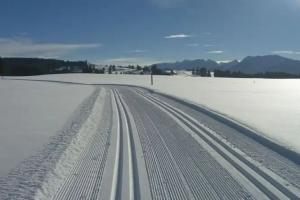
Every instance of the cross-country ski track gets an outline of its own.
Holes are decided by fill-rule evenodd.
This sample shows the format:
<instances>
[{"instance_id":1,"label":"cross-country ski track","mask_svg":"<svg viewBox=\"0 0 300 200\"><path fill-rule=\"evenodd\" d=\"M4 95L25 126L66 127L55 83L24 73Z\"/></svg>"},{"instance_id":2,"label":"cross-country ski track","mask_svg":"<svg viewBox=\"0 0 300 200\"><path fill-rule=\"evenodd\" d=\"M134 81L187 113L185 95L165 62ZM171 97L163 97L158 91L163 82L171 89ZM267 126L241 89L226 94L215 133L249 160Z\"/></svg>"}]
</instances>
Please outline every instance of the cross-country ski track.
<instances>
[{"instance_id":1,"label":"cross-country ski track","mask_svg":"<svg viewBox=\"0 0 300 200\"><path fill-rule=\"evenodd\" d=\"M44 156L40 163L47 163L52 162L52 169L41 164L17 170L8 176L6 181L0 182L0 199L98 199L109 200L122 199L126 200L139 199L258 199L300 199L300 172L299 155L295 154L296 157L291 158L290 153L268 144L266 140L258 140L237 124L235 125L212 115L185 102L144 88L116 85L95 85L95 91L83 106L88 114L78 126L64 143L48 149L48 156ZM22 177L28 171L35 171L30 175ZM58 155L56 159L50 160L52 154Z\"/></svg>"}]
</instances>

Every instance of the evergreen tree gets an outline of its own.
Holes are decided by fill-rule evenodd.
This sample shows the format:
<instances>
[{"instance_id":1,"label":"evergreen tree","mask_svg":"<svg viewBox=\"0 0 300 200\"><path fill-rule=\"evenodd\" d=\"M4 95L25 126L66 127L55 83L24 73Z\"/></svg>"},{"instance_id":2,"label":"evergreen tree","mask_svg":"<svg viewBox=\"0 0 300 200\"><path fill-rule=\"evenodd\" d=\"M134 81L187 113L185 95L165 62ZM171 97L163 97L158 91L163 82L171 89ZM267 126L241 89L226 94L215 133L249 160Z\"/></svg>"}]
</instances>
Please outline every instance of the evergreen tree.
<instances>
[{"instance_id":1,"label":"evergreen tree","mask_svg":"<svg viewBox=\"0 0 300 200\"><path fill-rule=\"evenodd\" d=\"M173 68L172 70L171 68L170 75L174 75L175 74L173 70Z\"/></svg>"},{"instance_id":2,"label":"evergreen tree","mask_svg":"<svg viewBox=\"0 0 300 200\"><path fill-rule=\"evenodd\" d=\"M150 68L147 66L146 66L143 68L143 72L150 72Z\"/></svg>"},{"instance_id":3,"label":"evergreen tree","mask_svg":"<svg viewBox=\"0 0 300 200\"><path fill-rule=\"evenodd\" d=\"M2 58L0 56L0 75L3 76L4 74L3 75L4 71L2 62Z\"/></svg>"},{"instance_id":4,"label":"evergreen tree","mask_svg":"<svg viewBox=\"0 0 300 200\"><path fill-rule=\"evenodd\" d=\"M198 67L196 69L196 75L199 76L200 75L200 71Z\"/></svg>"},{"instance_id":5,"label":"evergreen tree","mask_svg":"<svg viewBox=\"0 0 300 200\"><path fill-rule=\"evenodd\" d=\"M206 77L207 75L207 69L205 68L201 68L200 71L200 76L202 77Z\"/></svg>"}]
</instances>

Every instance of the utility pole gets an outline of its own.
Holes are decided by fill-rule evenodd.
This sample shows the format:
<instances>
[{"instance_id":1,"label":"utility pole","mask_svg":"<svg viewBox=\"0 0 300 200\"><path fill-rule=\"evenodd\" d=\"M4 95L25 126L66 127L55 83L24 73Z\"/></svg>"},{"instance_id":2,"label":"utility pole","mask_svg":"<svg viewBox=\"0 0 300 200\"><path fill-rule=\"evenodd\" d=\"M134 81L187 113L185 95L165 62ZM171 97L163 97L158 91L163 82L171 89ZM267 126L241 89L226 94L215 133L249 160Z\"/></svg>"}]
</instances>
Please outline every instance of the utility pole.
<instances>
[{"instance_id":1,"label":"utility pole","mask_svg":"<svg viewBox=\"0 0 300 200\"><path fill-rule=\"evenodd\" d=\"M151 82L151 87L153 84L153 76L152 65L150 68L150 72Z\"/></svg>"},{"instance_id":2,"label":"utility pole","mask_svg":"<svg viewBox=\"0 0 300 200\"><path fill-rule=\"evenodd\" d=\"M2 63L2 58L0 56L0 69L1 79L3 79L3 70L4 72L3 68Z\"/></svg>"},{"instance_id":3,"label":"utility pole","mask_svg":"<svg viewBox=\"0 0 300 200\"><path fill-rule=\"evenodd\" d=\"M3 68L1 57L0 58L0 69L1 79L4 79L3 75L4 77L4 66Z\"/></svg>"},{"instance_id":4,"label":"utility pole","mask_svg":"<svg viewBox=\"0 0 300 200\"><path fill-rule=\"evenodd\" d=\"M153 74L151 72L151 85L153 85Z\"/></svg>"}]
</instances>

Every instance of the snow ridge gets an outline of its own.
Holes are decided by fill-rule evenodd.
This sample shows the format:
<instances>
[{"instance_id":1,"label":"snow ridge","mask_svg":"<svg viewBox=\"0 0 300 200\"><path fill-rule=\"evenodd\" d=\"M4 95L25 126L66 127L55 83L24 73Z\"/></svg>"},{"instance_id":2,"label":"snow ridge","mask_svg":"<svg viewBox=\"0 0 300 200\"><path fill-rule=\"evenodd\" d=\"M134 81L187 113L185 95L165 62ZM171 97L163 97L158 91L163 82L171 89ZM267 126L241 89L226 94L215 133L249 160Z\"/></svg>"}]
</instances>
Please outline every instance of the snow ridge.
<instances>
[{"instance_id":1,"label":"snow ridge","mask_svg":"<svg viewBox=\"0 0 300 200\"><path fill-rule=\"evenodd\" d=\"M92 94L82 102L80 106L75 110L72 116L66 123L62 129L56 135L51 138L49 142L41 151L29 158L25 160L16 168L11 171L8 176L0 179L0 199L33 199L36 194L41 194L40 190L47 181L48 175L52 173L55 176L59 176L56 171L52 171L62 157L68 146L72 144L73 140L77 135L80 130L90 115L101 89L96 88Z\"/></svg>"},{"instance_id":2,"label":"snow ridge","mask_svg":"<svg viewBox=\"0 0 300 200\"><path fill-rule=\"evenodd\" d=\"M102 175L106 160L107 151L109 146L111 123L109 123L110 119L110 107L107 100L107 94L106 90L102 90L102 91L97 99L93 110L90 116L78 134L78 136L68 149L65 154L66 159L62 157L60 165L55 170L63 175L62 178L54 176L50 182L52 184L48 188L52 189L44 199L68 199L66 198L75 199L95 199L98 192L98 186L100 186L102 181ZM105 124L105 127L99 126L99 124ZM59 167L65 168L65 172Z\"/></svg>"}]
</instances>

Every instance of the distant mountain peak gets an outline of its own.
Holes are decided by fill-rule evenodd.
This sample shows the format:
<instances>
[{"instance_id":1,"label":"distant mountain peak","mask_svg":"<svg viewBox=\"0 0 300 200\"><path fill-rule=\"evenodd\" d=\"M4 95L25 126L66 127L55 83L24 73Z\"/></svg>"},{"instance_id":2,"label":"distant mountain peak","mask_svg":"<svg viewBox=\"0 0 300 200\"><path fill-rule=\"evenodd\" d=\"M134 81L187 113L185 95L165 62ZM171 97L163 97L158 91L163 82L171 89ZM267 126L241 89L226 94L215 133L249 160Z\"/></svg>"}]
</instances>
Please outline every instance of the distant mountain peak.
<instances>
[{"instance_id":1,"label":"distant mountain peak","mask_svg":"<svg viewBox=\"0 0 300 200\"><path fill-rule=\"evenodd\" d=\"M238 71L246 73L254 74L254 73L275 72L282 72L294 74L300 74L300 61L287 58L277 55L265 55L263 56L248 56L242 60L239 64L230 69L232 71Z\"/></svg>"},{"instance_id":2,"label":"distant mountain peak","mask_svg":"<svg viewBox=\"0 0 300 200\"><path fill-rule=\"evenodd\" d=\"M191 70L195 68L206 68L209 70L213 70L217 69L221 70L238 71L251 74L255 73L274 72L282 72L294 74L300 74L300 61L287 58L277 55L260 55L258 56L246 56L243 60L239 61L237 60L233 60L229 62L217 62L213 60L209 59L203 59L187 60L179 61L172 63L160 63L156 64L159 68L164 69L173 69L177 70L181 69L186 70Z\"/></svg>"}]
</instances>

